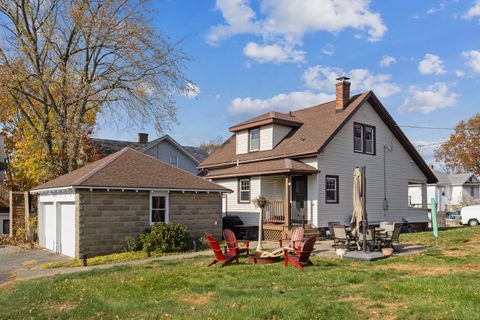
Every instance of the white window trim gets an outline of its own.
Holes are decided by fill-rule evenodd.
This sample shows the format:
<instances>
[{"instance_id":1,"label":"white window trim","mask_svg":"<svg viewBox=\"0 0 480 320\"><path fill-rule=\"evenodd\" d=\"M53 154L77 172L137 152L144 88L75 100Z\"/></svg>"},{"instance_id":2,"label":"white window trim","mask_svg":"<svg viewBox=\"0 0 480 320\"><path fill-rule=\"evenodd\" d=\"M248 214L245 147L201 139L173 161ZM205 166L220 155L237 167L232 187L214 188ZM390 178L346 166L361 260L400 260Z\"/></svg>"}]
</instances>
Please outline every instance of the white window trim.
<instances>
[{"instance_id":1,"label":"white window trim","mask_svg":"<svg viewBox=\"0 0 480 320\"><path fill-rule=\"evenodd\" d=\"M363 128L362 132L365 131L367 131L367 129L371 129L372 130L371 134L371 140L368 140L366 137L367 137L366 133L362 133L365 134L365 138L366 139L362 139L365 141L364 145L363 145L364 151L366 154L373 155L375 152L375 128L366 126L363 126ZM367 143L370 141L371 143L371 152L368 152L367 149ZM361 137L363 138L363 136ZM363 141L361 142L363 143Z\"/></svg>"},{"instance_id":2,"label":"white window trim","mask_svg":"<svg viewBox=\"0 0 480 320\"><path fill-rule=\"evenodd\" d=\"M251 201L251 179L249 178L241 178L243 179L239 179L239 181L238 188L239 188L238 192L239 192L238 198L238 202L241 203L250 203ZM242 181L248 181L249 185L248 194L249 192L249 199L247 200L242 200L241 194L242 196ZM247 192L248 191L243 191L243 192Z\"/></svg>"},{"instance_id":3,"label":"white window trim","mask_svg":"<svg viewBox=\"0 0 480 320\"><path fill-rule=\"evenodd\" d=\"M152 221L152 203L153 205L152 197L157 196L165 196L166 199L165 204L166 208L165 213L165 223L169 223L169 192L167 191L150 191L149 204L149 219L150 225L152 225L156 223Z\"/></svg>"},{"instance_id":4,"label":"white window trim","mask_svg":"<svg viewBox=\"0 0 480 320\"><path fill-rule=\"evenodd\" d=\"M326 177L326 183L325 190L328 191L334 191L335 199L331 200L330 198L330 200L326 198L326 203L339 203L338 198L337 200L338 190L338 177L334 176L330 177ZM335 189L327 189L328 184L328 180L330 180L334 181Z\"/></svg>"},{"instance_id":5,"label":"white window trim","mask_svg":"<svg viewBox=\"0 0 480 320\"><path fill-rule=\"evenodd\" d=\"M178 167L178 156L174 155L170 155L169 160L169 164L171 165L175 165L173 166ZM172 158L175 157L175 161L176 162L172 163Z\"/></svg>"},{"instance_id":6,"label":"white window trim","mask_svg":"<svg viewBox=\"0 0 480 320\"><path fill-rule=\"evenodd\" d=\"M248 136L249 142L249 151L259 151L260 149L260 128L255 128L250 130L249 131L249 138ZM258 130L258 148L254 149L252 147L252 133L254 130Z\"/></svg>"}]
</instances>

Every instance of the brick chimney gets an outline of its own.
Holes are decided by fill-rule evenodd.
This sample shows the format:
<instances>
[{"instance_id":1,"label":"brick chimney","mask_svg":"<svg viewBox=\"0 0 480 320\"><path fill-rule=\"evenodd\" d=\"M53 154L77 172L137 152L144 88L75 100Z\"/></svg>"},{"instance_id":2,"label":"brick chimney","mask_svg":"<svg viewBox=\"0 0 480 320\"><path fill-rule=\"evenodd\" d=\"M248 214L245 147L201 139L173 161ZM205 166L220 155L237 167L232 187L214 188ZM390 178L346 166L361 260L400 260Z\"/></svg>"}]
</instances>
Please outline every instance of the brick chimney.
<instances>
[{"instance_id":1,"label":"brick chimney","mask_svg":"<svg viewBox=\"0 0 480 320\"><path fill-rule=\"evenodd\" d=\"M142 144L144 144L148 143L148 133L138 133L138 142Z\"/></svg>"},{"instance_id":2,"label":"brick chimney","mask_svg":"<svg viewBox=\"0 0 480 320\"><path fill-rule=\"evenodd\" d=\"M346 106L346 104L350 98L350 82L347 80L351 79L347 77L340 77L335 80L337 80L336 87L336 111L339 112L343 111Z\"/></svg>"}]
</instances>

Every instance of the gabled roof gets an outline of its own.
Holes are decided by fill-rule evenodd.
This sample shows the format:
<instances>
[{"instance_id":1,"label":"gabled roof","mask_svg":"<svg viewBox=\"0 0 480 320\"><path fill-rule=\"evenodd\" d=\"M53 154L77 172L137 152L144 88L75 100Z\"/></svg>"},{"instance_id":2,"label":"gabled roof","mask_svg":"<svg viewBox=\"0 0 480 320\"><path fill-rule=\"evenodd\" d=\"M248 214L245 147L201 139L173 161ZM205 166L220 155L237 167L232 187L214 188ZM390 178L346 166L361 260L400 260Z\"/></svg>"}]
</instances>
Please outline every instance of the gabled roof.
<instances>
[{"instance_id":1,"label":"gabled roof","mask_svg":"<svg viewBox=\"0 0 480 320\"><path fill-rule=\"evenodd\" d=\"M291 112L291 115L303 123L300 127L293 129L274 149L236 155L236 139L234 134L217 150L198 166L203 169L218 168L235 165L237 161L242 163L283 158L295 158L315 155L322 151L361 106L364 102L368 101L383 120L425 175L429 183L435 183L437 179L429 167L372 91L368 91L351 97L342 112L337 112L334 100L329 102L308 108Z\"/></svg>"},{"instance_id":2,"label":"gabled roof","mask_svg":"<svg viewBox=\"0 0 480 320\"><path fill-rule=\"evenodd\" d=\"M208 154L203 150L198 147L186 146L181 146L178 142L168 135L164 135L145 144L137 142L117 140L101 139L97 138L93 138L92 141L93 146L98 150L105 156L112 154L119 151L124 148L127 147L144 152L153 147L162 141L166 140L176 147L180 152L182 152L194 162L198 164L207 158Z\"/></svg>"},{"instance_id":3,"label":"gabled roof","mask_svg":"<svg viewBox=\"0 0 480 320\"><path fill-rule=\"evenodd\" d=\"M88 164L81 168L59 177L39 186L35 187L32 191L37 191L46 189L70 187L97 188L151 189L184 190L195 190L225 192L229 192L230 190L185 171L177 168L138 151L129 148L125 148L120 151L97 161Z\"/></svg>"},{"instance_id":4,"label":"gabled roof","mask_svg":"<svg viewBox=\"0 0 480 320\"><path fill-rule=\"evenodd\" d=\"M473 172L469 173L459 174L453 174L449 175L443 172L438 171L434 171L434 174L437 176L439 185L449 185L447 184L454 185L475 184L479 184L478 178L477 178ZM474 182L469 182L469 178L473 177Z\"/></svg>"},{"instance_id":5,"label":"gabled roof","mask_svg":"<svg viewBox=\"0 0 480 320\"><path fill-rule=\"evenodd\" d=\"M311 174L319 172L316 168L299 161L294 160L287 158L274 160L254 162L242 164L240 165L218 170L216 170L214 174L208 175L208 178L235 177L256 174L266 175L271 174L294 173Z\"/></svg>"}]
</instances>

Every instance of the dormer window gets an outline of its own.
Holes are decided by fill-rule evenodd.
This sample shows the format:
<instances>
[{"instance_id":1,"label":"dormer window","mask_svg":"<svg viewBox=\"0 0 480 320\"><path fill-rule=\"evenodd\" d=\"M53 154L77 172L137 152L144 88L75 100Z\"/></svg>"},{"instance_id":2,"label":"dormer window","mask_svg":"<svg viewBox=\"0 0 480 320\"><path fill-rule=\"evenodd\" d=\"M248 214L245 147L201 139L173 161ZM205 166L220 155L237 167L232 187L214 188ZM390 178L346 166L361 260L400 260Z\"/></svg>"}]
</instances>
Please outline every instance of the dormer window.
<instances>
[{"instance_id":1,"label":"dormer window","mask_svg":"<svg viewBox=\"0 0 480 320\"><path fill-rule=\"evenodd\" d=\"M249 151L259 151L260 149L260 130L259 128L255 128L250 130L249 131Z\"/></svg>"}]
</instances>

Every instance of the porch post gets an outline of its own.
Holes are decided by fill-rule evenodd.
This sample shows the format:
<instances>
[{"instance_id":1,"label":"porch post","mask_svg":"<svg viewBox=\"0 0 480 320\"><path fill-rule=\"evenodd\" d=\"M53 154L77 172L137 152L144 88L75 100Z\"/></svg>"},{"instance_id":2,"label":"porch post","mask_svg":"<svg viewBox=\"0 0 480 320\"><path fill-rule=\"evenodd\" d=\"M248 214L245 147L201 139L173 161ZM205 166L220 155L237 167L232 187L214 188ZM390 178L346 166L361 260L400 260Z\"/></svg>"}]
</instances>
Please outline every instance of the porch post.
<instances>
[{"instance_id":1,"label":"porch post","mask_svg":"<svg viewBox=\"0 0 480 320\"><path fill-rule=\"evenodd\" d=\"M290 175L287 175L285 178L285 186L284 205L284 217L285 224L288 228L290 225L290 189L291 179Z\"/></svg>"}]
</instances>

